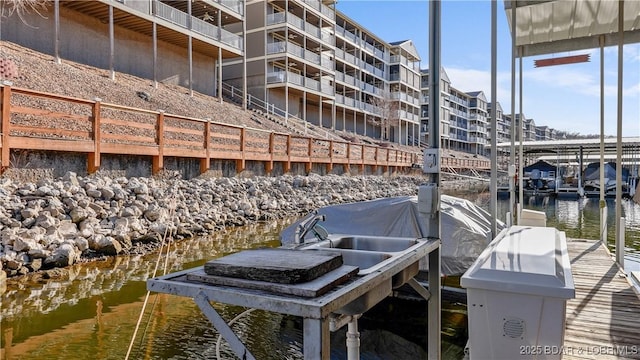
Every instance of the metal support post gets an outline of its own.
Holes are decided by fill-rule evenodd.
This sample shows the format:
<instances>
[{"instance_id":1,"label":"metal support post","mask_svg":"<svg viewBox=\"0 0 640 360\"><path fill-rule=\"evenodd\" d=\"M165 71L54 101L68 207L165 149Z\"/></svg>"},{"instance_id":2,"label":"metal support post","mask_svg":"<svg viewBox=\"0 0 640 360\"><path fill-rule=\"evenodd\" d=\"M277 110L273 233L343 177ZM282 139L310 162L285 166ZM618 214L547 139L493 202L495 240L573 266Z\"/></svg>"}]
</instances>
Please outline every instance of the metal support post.
<instances>
[{"instance_id":1,"label":"metal support post","mask_svg":"<svg viewBox=\"0 0 640 360\"><path fill-rule=\"evenodd\" d=\"M194 300L204 314L228 343L235 355L242 359L249 359L254 360L256 359L232 330L225 321L211 305L207 296L201 291L194 299Z\"/></svg>"}]
</instances>

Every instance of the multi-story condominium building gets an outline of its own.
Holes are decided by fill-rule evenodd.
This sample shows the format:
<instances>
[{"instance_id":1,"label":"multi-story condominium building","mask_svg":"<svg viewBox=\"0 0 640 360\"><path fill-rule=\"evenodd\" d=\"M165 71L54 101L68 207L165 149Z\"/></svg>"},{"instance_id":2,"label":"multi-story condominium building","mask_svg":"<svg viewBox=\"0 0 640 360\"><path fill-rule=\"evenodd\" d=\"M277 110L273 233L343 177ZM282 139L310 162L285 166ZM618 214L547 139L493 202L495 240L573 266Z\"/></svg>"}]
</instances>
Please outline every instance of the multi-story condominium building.
<instances>
[{"instance_id":1,"label":"multi-story condominium building","mask_svg":"<svg viewBox=\"0 0 640 360\"><path fill-rule=\"evenodd\" d=\"M523 131L524 141L536 141L536 127L535 122L533 119L529 119L525 118L524 121L524 126Z\"/></svg>"},{"instance_id":2,"label":"multi-story condominium building","mask_svg":"<svg viewBox=\"0 0 640 360\"><path fill-rule=\"evenodd\" d=\"M449 145L449 149L466 152L470 152L471 148L469 142L469 107L470 99L468 94L458 90L451 86L449 89L449 102L450 106L449 115L449 137L448 141Z\"/></svg>"},{"instance_id":3,"label":"multi-story condominium building","mask_svg":"<svg viewBox=\"0 0 640 360\"><path fill-rule=\"evenodd\" d=\"M470 151L471 153L484 155L487 142L487 126L488 122L487 101L483 91L476 91L472 92L468 92L469 100L469 138Z\"/></svg>"},{"instance_id":4,"label":"multi-story condominium building","mask_svg":"<svg viewBox=\"0 0 640 360\"><path fill-rule=\"evenodd\" d=\"M50 1L40 15L34 13L2 18L2 39L52 55L58 60L62 58L97 67L110 70L112 75L117 71L157 81L179 85L210 95L216 94L223 59L242 58L244 49L242 32L244 19L244 3L239 0L150 1L127 0L97 0L93 1Z\"/></svg>"},{"instance_id":5,"label":"multi-story condominium building","mask_svg":"<svg viewBox=\"0 0 640 360\"><path fill-rule=\"evenodd\" d=\"M536 126L535 130L536 136L536 141L556 140L555 139L555 130L547 126Z\"/></svg>"},{"instance_id":6,"label":"multi-story condominium building","mask_svg":"<svg viewBox=\"0 0 640 360\"><path fill-rule=\"evenodd\" d=\"M415 145L419 145L420 127L419 129L421 103L420 99L421 89L420 58L411 40L406 40L391 43L391 55L389 63L389 91L392 99L396 101L398 105L399 133L402 139L410 139L409 143Z\"/></svg>"},{"instance_id":7,"label":"multi-story condominium building","mask_svg":"<svg viewBox=\"0 0 640 360\"><path fill-rule=\"evenodd\" d=\"M516 122L515 120L516 134L516 141L520 141L519 129L522 128L522 137L523 141L536 141L536 127L534 119L528 119L523 113L523 117L524 121L520 122L520 115L515 113Z\"/></svg>"},{"instance_id":8,"label":"multi-story condominium building","mask_svg":"<svg viewBox=\"0 0 640 360\"><path fill-rule=\"evenodd\" d=\"M511 126L510 121L506 120L510 118L504 116L503 109L500 102L496 102L496 123L497 143L506 142L510 141L510 131ZM487 141L490 142L492 133L491 120L492 106L492 102L488 102L487 105L488 118L487 131Z\"/></svg>"},{"instance_id":9,"label":"multi-story condominium building","mask_svg":"<svg viewBox=\"0 0 640 360\"><path fill-rule=\"evenodd\" d=\"M182 1L160 0L97 0L93 1L51 1L40 14L24 14L25 24L19 16L3 18L2 39L61 58L109 70L131 74L158 82L180 85L205 94L221 96L222 79L242 90L246 84L249 94L280 110L284 116L296 117L322 127L348 131L405 144L428 143L428 71L419 71L420 56L411 40L388 43L344 14L336 11L334 0L200 0ZM482 92L465 93L454 88L443 68L441 88L441 147L482 154L488 138L487 102ZM524 140L536 140L536 128L533 120L524 118ZM499 132L508 130L509 118L504 115L505 124L498 123ZM551 128L544 131L544 139L553 138Z\"/></svg>"},{"instance_id":10,"label":"multi-story condominium building","mask_svg":"<svg viewBox=\"0 0 640 360\"><path fill-rule=\"evenodd\" d=\"M246 75L248 91L251 95L284 110L284 115L298 118L322 127L348 131L405 144L413 141L419 135L419 94L420 88L419 65L420 59L415 48L410 40L389 44L333 8L334 1L290 0L281 1L265 0L247 1L247 36ZM244 76L241 61L230 61L225 64L224 80L238 87Z\"/></svg>"},{"instance_id":11,"label":"multi-story condominium building","mask_svg":"<svg viewBox=\"0 0 640 360\"><path fill-rule=\"evenodd\" d=\"M449 148L450 126L450 112L451 106L449 100L450 79L443 67L440 74L441 75L440 88L441 91L440 96L440 132L441 142L440 146L444 148ZM429 70L424 68L421 72L421 142L429 145Z\"/></svg>"}]
</instances>

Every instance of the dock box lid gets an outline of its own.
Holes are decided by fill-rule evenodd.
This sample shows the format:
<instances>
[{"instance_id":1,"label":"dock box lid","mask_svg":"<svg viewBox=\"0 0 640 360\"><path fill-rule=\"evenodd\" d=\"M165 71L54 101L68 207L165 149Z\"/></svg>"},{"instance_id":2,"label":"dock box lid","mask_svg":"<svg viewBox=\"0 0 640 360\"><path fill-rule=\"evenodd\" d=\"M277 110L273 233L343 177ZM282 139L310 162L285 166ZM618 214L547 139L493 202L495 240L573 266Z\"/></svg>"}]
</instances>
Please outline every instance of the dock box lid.
<instances>
[{"instance_id":1,"label":"dock box lid","mask_svg":"<svg viewBox=\"0 0 640 360\"><path fill-rule=\"evenodd\" d=\"M479 289L570 299L575 297L575 291L567 249L565 234L553 228L547 227L519 226L513 226L504 230L491 242L474 263L461 278L461 287Z\"/></svg>"}]
</instances>

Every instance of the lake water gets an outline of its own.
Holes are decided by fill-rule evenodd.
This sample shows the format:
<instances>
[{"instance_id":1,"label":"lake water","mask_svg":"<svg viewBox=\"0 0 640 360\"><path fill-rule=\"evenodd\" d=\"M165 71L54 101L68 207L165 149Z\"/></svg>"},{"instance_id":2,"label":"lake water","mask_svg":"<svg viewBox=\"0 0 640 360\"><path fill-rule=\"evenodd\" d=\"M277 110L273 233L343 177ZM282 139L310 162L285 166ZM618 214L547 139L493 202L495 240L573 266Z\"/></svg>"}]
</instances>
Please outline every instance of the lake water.
<instances>
[{"instance_id":1,"label":"lake water","mask_svg":"<svg viewBox=\"0 0 640 360\"><path fill-rule=\"evenodd\" d=\"M158 254L146 256L124 257L74 266L61 272L58 278L10 285L2 297L1 319L2 359L124 359L146 295L145 280L152 275ZM132 349L131 359L216 359L217 334L192 300L175 296L152 294ZM173 244L168 256L163 255L162 262L167 261L169 272L202 265L205 261L244 249L279 245L278 233L296 219L292 218L234 229L206 237L190 239ZM255 355L262 359L302 359L301 323L297 318L259 311L254 311L236 321L233 327ZM549 217L548 225L566 231L568 237L595 239L598 235L598 199L572 200L550 200L546 202L534 202L525 207L545 211ZM458 326L466 322L465 307L458 304L445 304L443 331L445 358L459 358L467 335ZM381 328L385 339L394 339L406 349L416 346L404 342L403 338L417 343L424 333L415 323L382 323L375 316L361 323L363 333ZM630 264L640 264L638 253L640 246L640 207L627 200L623 206L627 222L627 242ZM376 314L387 312L397 319L421 317L422 307L387 302L376 309ZM218 304L216 308L225 319L231 319L246 309ZM223 341L220 347L220 358L229 359L234 358ZM480 195L471 199L485 208L488 204L488 196ZM610 239L613 239L614 216L611 209L609 216ZM499 201L499 214L502 219L507 207L507 201ZM344 350L338 349L331 354L334 359L345 358ZM363 359L376 357L364 354ZM613 201L607 205L613 209Z\"/></svg>"}]
</instances>

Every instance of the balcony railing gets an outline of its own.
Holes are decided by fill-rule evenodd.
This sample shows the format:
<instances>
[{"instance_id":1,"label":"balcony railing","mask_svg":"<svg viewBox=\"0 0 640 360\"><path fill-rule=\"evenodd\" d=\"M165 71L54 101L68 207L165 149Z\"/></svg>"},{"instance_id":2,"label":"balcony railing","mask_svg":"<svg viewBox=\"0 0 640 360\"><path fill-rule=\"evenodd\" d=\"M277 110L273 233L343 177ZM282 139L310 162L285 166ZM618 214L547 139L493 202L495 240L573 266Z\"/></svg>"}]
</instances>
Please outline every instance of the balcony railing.
<instances>
[{"instance_id":1,"label":"balcony railing","mask_svg":"<svg viewBox=\"0 0 640 360\"><path fill-rule=\"evenodd\" d=\"M335 91L333 86L329 84L321 83L321 92L328 95L334 95Z\"/></svg>"},{"instance_id":2,"label":"balcony railing","mask_svg":"<svg viewBox=\"0 0 640 360\"><path fill-rule=\"evenodd\" d=\"M154 13L156 16L175 24L187 28L188 26L188 14L168 5L165 4L159 1L154 1Z\"/></svg>"},{"instance_id":3,"label":"balcony railing","mask_svg":"<svg viewBox=\"0 0 640 360\"><path fill-rule=\"evenodd\" d=\"M304 52L305 50L301 47L293 43L289 42L287 44L287 53L291 54L300 58L304 58Z\"/></svg>"},{"instance_id":4,"label":"balcony railing","mask_svg":"<svg viewBox=\"0 0 640 360\"><path fill-rule=\"evenodd\" d=\"M304 21L300 18L292 14L288 14L286 17L286 22L294 27L304 31Z\"/></svg>"},{"instance_id":5,"label":"balcony railing","mask_svg":"<svg viewBox=\"0 0 640 360\"><path fill-rule=\"evenodd\" d=\"M236 0L218 0L219 3L229 9L235 12L240 15L244 15L244 11L242 1Z\"/></svg>"},{"instance_id":6,"label":"balcony railing","mask_svg":"<svg viewBox=\"0 0 640 360\"><path fill-rule=\"evenodd\" d=\"M221 31L221 36L220 41L231 46L242 50L243 48L243 38L240 36L230 32L224 29L220 29Z\"/></svg>"},{"instance_id":7,"label":"balcony railing","mask_svg":"<svg viewBox=\"0 0 640 360\"><path fill-rule=\"evenodd\" d=\"M321 66L326 69L329 70L334 70L334 63L332 59L325 56L322 56L321 59Z\"/></svg>"},{"instance_id":8,"label":"balcony railing","mask_svg":"<svg viewBox=\"0 0 640 360\"><path fill-rule=\"evenodd\" d=\"M212 24L194 17L192 19L192 30L195 32L207 37L211 38L215 40L220 40L220 32L218 26L212 25Z\"/></svg>"},{"instance_id":9,"label":"balcony railing","mask_svg":"<svg viewBox=\"0 0 640 360\"><path fill-rule=\"evenodd\" d=\"M321 30L321 38L324 42L329 44L333 46L334 44L335 46L335 39L332 33L329 32L324 30Z\"/></svg>"},{"instance_id":10,"label":"balcony railing","mask_svg":"<svg viewBox=\"0 0 640 360\"><path fill-rule=\"evenodd\" d=\"M285 13L283 12L279 12L277 13L267 14L267 20L266 18L267 25L279 24L285 22Z\"/></svg>"},{"instance_id":11,"label":"balcony railing","mask_svg":"<svg viewBox=\"0 0 640 360\"><path fill-rule=\"evenodd\" d=\"M153 2L152 14L159 18L211 39L219 41L243 51L243 41L242 37L220 28L216 25L207 22L197 18L157 0ZM139 4L137 4L131 8L141 11ZM229 1L226 3L234 3L237 1ZM126 1L124 4L128 6Z\"/></svg>"},{"instance_id":12,"label":"balcony railing","mask_svg":"<svg viewBox=\"0 0 640 360\"><path fill-rule=\"evenodd\" d=\"M286 52L286 43L284 42L278 41L280 42L268 43L267 46L267 54L273 54L282 53Z\"/></svg>"},{"instance_id":13,"label":"balcony railing","mask_svg":"<svg viewBox=\"0 0 640 360\"><path fill-rule=\"evenodd\" d=\"M329 7L323 4L320 4L320 9L321 13L333 20L335 20L335 11L333 10Z\"/></svg>"},{"instance_id":14,"label":"balcony railing","mask_svg":"<svg viewBox=\"0 0 640 360\"><path fill-rule=\"evenodd\" d=\"M304 57L306 60L311 62L315 64L320 64L320 55L309 50L304 49Z\"/></svg>"},{"instance_id":15,"label":"balcony railing","mask_svg":"<svg viewBox=\"0 0 640 360\"><path fill-rule=\"evenodd\" d=\"M305 23L304 26L304 28L305 32L319 39L321 38L320 30L321 29L316 26L309 23Z\"/></svg>"},{"instance_id":16,"label":"balcony railing","mask_svg":"<svg viewBox=\"0 0 640 360\"><path fill-rule=\"evenodd\" d=\"M304 77L304 86L309 89L316 91L320 91L320 82L316 80L310 78Z\"/></svg>"},{"instance_id":17,"label":"balcony railing","mask_svg":"<svg viewBox=\"0 0 640 360\"><path fill-rule=\"evenodd\" d=\"M351 85L357 88L360 82L359 80L352 76L347 74L345 74L344 77L344 82Z\"/></svg>"},{"instance_id":18,"label":"balcony railing","mask_svg":"<svg viewBox=\"0 0 640 360\"><path fill-rule=\"evenodd\" d=\"M352 42L358 45L357 36L349 31L338 25L336 25L336 33L346 38Z\"/></svg>"}]
</instances>

